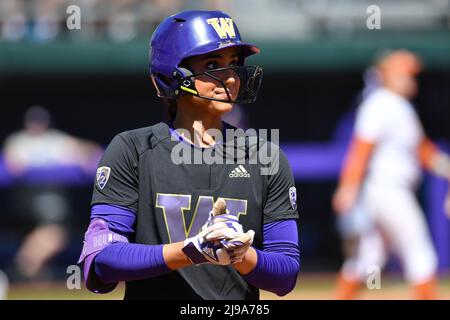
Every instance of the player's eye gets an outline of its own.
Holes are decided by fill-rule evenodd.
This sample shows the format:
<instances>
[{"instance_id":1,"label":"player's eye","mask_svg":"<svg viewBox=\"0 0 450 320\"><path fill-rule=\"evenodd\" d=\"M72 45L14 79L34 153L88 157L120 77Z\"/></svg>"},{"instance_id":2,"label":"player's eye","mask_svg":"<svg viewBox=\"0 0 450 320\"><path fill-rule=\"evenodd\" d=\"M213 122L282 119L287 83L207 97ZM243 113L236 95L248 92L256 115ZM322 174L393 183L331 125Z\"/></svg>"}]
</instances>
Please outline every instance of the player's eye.
<instances>
[{"instance_id":1,"label":"player's eye","mask_svg":"<svg viewBox=\"0 0 450 320\"><path fill-rule=\"evenodd\" d=\"M226 65L220 66L220 65L219 61L208 61L205 66L206 66L206 69L209 70L217 69L223 67L227 66ZM238 60L237 59L232 61L228 64L228 67L232 67L237 65L238 64Z\"/></svg>"},{"instance_id":2,"label":"player's eye","mask_svg":"<svg viewBox=\"0 0 450 320\"><path fill-rule=\"evenodd\" d=\"M233 60L235 61L230 62L229 66L232 67L237 66L238 62L238 60Z\"/></svg>"},{"instance_id":3,"label":"player's eye","mask_svg":"<svg viewBox=\"0 0 450 320\"><path fill-rule=\"evenodd\" d=\"M215 61L211 61L206 64L206 68L209 70L216 69L218 68L218 63Z\"/></svg>"}]
</instances>

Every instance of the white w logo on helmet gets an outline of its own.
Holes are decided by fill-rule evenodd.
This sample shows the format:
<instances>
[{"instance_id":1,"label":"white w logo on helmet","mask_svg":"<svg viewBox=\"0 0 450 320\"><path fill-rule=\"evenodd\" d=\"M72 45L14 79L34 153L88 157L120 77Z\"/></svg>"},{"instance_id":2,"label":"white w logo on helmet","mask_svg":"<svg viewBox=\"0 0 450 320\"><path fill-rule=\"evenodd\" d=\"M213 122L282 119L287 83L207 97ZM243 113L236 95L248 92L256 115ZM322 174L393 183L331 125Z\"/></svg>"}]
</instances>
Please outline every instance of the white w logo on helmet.
<instances>
[{"instance_id":1,"label":"white w logo on helmet","mask_svg":"<svg viewBox=\"0 0 450 320\"><path fill-rule=\"evenodd\" d=\"M232 38L236 38L235 31L233 21L231 18L226 18L220 17L222 18L211 18L206 20L208 24L212 25L212 26L215 30L221 39L224 39L228 37Z\"/></svg>"}]
</instances>

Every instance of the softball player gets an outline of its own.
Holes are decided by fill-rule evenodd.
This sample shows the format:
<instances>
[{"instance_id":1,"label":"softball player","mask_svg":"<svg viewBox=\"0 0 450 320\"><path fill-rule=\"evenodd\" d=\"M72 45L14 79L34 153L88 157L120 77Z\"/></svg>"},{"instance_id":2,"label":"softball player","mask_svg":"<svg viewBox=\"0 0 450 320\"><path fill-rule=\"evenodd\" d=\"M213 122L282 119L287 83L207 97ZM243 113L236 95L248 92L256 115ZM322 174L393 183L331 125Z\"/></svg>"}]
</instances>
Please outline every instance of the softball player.
<instances>
[{"instance_id":1,"label":"softball player","mask_svg":"<svg viewBox=\"0 0 450 320\"><path fill-rule=\"evenodd\" d=\"M111 142L99 164L92 202L91 221L85 236L85 242L79 262L83 261L86 287L95 292L109 292L121 281L126 281L125 299L259 299L259 288L284 296L294 288L299 268L296 194L292 172L285 156L280 151L278 169L270 175L261 175L261 165L239 162L233 148L235 139L216 139L210 129L220 133L233 128L221 120L222 116L233 109L233 103L251 103L255 101L262 77L261 67L243 65L248 56L259 52L258 48L242 41L236 25L227 14L217 11L186 11L167 18L156 29L150 43L150 70L152 81L159 95L168 104L171 121L118 134ZM174 163L174 150L186 150L187 145L187 150L203 154L214 154L227 159L226 163L198 164ZM219 216L211 215L214 202L218 208ZM256 146L249 138L246 151ZM259 139L258 143L263 146L270 143ZM227 147L231 147L232 162Z\"/></svg>"},{"instance_id":2,"label":"softball player","mask_svg":"<svg viewBox=\"0 0 450 320\"><path fill-rule=\"evenodd\" d=\"M420 299L432 299L436 297L436 277L437 259L423 213L414 195L421 173L421 165L435 174L450 180L450 158L436 147L426 136L412 105L408 100L416 94L417 86L415 76L421 71L421 63L417 56L405 50L398 50L389 53L380 58L375 67L382 85L370 94L359 107L357 114L354 135L342 172L338 188L333 199L333 205L337 213L357 224L358 236L357 245L348 255L342 268L338 284L338 298L347 299L355 297L360 284L365 280L372 266L384 267L389 250L398 255L401 261L406 279L414 289L415 296Z\"/></svg>"}]
</instances>

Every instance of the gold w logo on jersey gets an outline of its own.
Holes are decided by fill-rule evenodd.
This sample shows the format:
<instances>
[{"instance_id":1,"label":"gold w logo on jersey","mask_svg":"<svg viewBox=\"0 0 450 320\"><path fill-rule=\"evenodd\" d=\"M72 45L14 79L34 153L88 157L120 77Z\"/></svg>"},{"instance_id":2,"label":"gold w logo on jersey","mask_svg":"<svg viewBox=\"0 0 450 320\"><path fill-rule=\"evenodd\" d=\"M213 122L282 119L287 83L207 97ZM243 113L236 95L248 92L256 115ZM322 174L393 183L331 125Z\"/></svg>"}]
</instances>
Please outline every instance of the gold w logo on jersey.
<instances>
[{"instance_id":1,"label":"gold w logo on jersey","mask_svg":"<svg viewBox=\"0 0 450 320\"><path fill-rule=\"evenodd\" d=\"M212 26L215 30L221 39L224 39L228 37L232 38L236 38L235 31L233 21L231 18L226 18L220 17L222 18L211 18L206 20L208 24Z\"/></svg>"}]
</instances>

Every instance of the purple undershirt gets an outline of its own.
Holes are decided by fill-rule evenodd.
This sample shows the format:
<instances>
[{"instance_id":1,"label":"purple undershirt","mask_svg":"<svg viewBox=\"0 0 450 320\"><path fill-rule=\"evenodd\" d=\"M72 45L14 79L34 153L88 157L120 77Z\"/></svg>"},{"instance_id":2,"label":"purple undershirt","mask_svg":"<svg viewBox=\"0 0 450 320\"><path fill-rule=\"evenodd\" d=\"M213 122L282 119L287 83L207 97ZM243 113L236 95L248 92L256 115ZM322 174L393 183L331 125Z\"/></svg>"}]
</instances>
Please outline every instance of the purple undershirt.
<instances>
[{"instance_id":1,"label":"purple undershirt","mask_svg":"<svg viewBox=\"0 0 450 320\"><path fill-rule=\"evenodd\" d=\"M256 268L243 277L246 281L258 288L273 292L280 296L289 293L294 287L300 267L299 262L300 258L296 220L281 220L270 223L264 224L263 229L264 238L263 250L256 249L258 257ZM95 274L100 281L106 284L112 284L121 281L131 281L153 277L172 271L166 266L163 256L162 249L163 245L147 245L132 243L116 242L107 246L97 253L94 263ZM100 218L106 221L110 230L114 232L127 237L134 233L136 216L134 211L118 206L100 204L92 206L91 221L96 218ZM100 288L99 292L106 292Z\"/></svg>"},{"instance_id":2,"label":"purple undershirt","mask_svg":"<svg viewBox=\"0 0 450 320\"><path fill-rule=\"evenodd\" d=\"M264 224L263 229L263 250L256 249L258 258L256 267L248 274L243 276L244 279L256 287L275 293L280 296L286 295L294 288L300 267L300 255L298 243L298 234L297 225L295 220L281 220L270 223Z\"/></svg>"}]
</instances>

